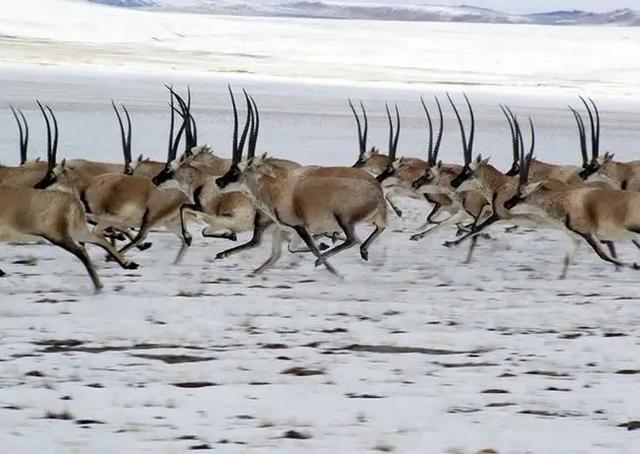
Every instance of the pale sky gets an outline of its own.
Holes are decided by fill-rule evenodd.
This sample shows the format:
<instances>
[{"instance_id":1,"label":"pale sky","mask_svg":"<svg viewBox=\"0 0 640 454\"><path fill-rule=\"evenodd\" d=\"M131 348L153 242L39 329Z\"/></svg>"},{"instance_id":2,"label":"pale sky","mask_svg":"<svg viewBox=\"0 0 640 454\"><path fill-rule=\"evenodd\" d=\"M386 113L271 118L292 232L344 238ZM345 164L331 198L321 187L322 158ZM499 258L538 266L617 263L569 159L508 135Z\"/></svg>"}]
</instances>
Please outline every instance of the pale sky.
<instances>
[{"instance_id":1,"label":"pale sky","mask_svg":"<svg viewBox=\"0 0 640 454\"><path fill-rule=\"evenodd\" d=\"M484 7L511 13L526 13L558 10L575 9L579 9L597 12L609 11L620 8L627 8L640 9L640 0L364 0L371 3L382 3L391 4L395 3L404 4L415 4L466 5ZM362 2L363 0L355 0L355 2Z\"/></svg>"}]
</instances>

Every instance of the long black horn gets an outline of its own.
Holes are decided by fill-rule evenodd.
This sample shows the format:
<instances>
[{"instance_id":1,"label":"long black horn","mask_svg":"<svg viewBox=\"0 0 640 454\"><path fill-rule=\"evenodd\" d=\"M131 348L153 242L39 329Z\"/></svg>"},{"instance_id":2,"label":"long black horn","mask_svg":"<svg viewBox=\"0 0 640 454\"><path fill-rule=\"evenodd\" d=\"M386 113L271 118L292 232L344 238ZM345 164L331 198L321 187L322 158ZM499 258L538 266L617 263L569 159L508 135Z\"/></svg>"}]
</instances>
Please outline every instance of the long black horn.
<instances>
[{"instance_id":1,"label":"long black horn","mask_svg":"<svg viewBox=\"0 0 640 454\"><path fill-rule=\"evenodd\" d=\"M57 152L58 146L59 132L57 120L55 115L51 108L47 104L45 107L50 114L53 122L54 130L54 137L53 139L52 152L54 166L57 162Z\"/></svg>"},{"instance_id":2,"label":"long black horn","mask_svg":"<svg viewBox=\"0 0 640 454\"><path fill-rule=\"evenodd\" d=\"M586 135L584 122L581 115L573 107L569 106L569 108L574 116L578 127L580 144L581 152L583 163L583 168L586 168L588 165L588 156L586 140Z\"/></svg>"},{"instance_id":3,"label":"long black horn","mask_svg":"<svg viewBox=\"0 0 640 454\"><path fill-rule=\"evenodd\" d=\"M520 162L520 157L518 153L517 138L515 133L515 129L513 124L511 116L509 114L510 111L507 111L507 109L504 105L500 104L501 109L508 121L511 135L512 145L513 160L512 169Z\"/></svg>"},{"instance_id":4,"label":"long black horn","mask_svg":"<svg viewBox=\"0 0 640 454\"><path fill-rule=\"evenodd\" d=\"M366 151L367 146L368 132L368 119L367 115L366 110L362 101L361 100L360 105L363 117L364 123L362 139L364 152L365 151Z\"/></svg>"},{"instance_id":5,"label":"long black horn","mask_svg":"<svg viewBox=\"0 0 640 454\"><path fill-rule=\"evenodd\" d=\"M389 109L387 103L385 103L385 107L388 120L389 128L388 150L388 155L391 156L393 147L393 140L394 130L392 121Z\"/></svg>"},{"instance_id":6,"label":"long black horn","mask_svg":"<svg viewBox=\"0 0 640 454\"><path fill-rule=\"evenodd\" d=\"M590 107L586 100L581 96L579 96L580 100L582 101L585 106L587 110L590 122L591 138L591 142L592 160L594 163L597 159L596 151L598 145L597 143L596 130L596 126L594 121L594 117Z\"/></svg>"},{"instance_id":7,"label":"long black horn","mask_svg":"<svg viewBox=\"0 0 640 454\"><path fill-rule=\"evenodd\" d=\"M255 155L259 131L260 121L258 108L254 98L250 95L250 99L253 106L254 117L255 123L255 127L252 127L253 131L249 141L249 148L248 152L249 158L253 158Z\"/></svg>"},{"instance_id":8,"label":"long black horn","mask_svg":"<svg viewBox=\"0 0 640 454\"><path fill-rule=\"evenodd\" d=\"M461 133L462 142L463 148L463 152L464 162L465 166L469 166L471 162L471 157L467 151L467 142L465 129L460 115L458 110L449 93L446 93L446 97L447 97L453 109L457 119Z\"/></svg>"},{"instance_id":9,"label":"long black horn","mask_svg":"<svg viewBox=\"0 0 640 454\"><path fill-rule=\"evenodd\" d=\"M424 100L422 96L420 96L420 100L424 111L427 118L427 124L429 133L428 140L428 163L433 165L433 129L432 120L428 109Z\"/></svg>"},{"instance_id":10,"label":"long black horn","mask_svg":"<svg viewBox=\"0 0 640 454\"><path fill-rule=\"evenodd\" d=\"M42 105L39 100L35 100L45 120L47 133L47 159L49 170L52 170L55 165L53 159L52 150L52 146L51 127L49 119Z\"/></svg>"},{"instance_id":11,"label":"long black horn","mask_svg":"<svg viewBox=\"0 0 640 454\"><path fill-rule=\"evenodd\" d=\"M28 124L25 117L23 113L20 109L16 109L22 119L22 122L24 122L24 130L21 122L16 111L12 105L10 105L10 108L16 121L18 125L19 130L20 150L20 164L23 165L27 160L27 156L29 135L29 131Z\"/></svg>"},{"instance_id":12,"label":"long black horn","mask_svg":"<svg viewBox=\"0 0 640 454\"><path fill-rule=\"evenodd\" d=\"M183 98L170 87L167 87L178 102L180 109L179 113L183 120L184 124L185 146L185 153L188 153L197 143L193 140L195 139L193 129L193 125L196 123L190 111L191 96L190 89L188 89L188 100L185 102Z\"/></svg>"},{"instance_id":13,"label":"long black horn","mask_svg":"<svg viewBox=\"0 0 640 454\"><path fill-rule=\"evenodd\" d=\"M247 115L238 147L240 156L242 156L247 135L250 129L253 129L254 116L252 107L247 91L243 90L246 102L247 110Z\"/></svg>"},{"instance_id":14,"label":"long black horn","mask_svg":"<svg viewBox=\"0 0 640 454\"><path fill-rule=\"evenodd\" d=\"M125 138L124 126L119 112L113 100L111 102L114 111L116 114L119 126L121 138L121 144L124 157L125 165L125 169L130 165L131 161L128 151L127 146L127 142Z\"/></svg>"},{"instance_id":15,"label":"long black horn","mask_svg":"<svg viewBox=\"0 0 640 454\"><path fill-rule=\"evenodd\" d=\"M234 122L232 150L232 163L237 164L240 160L241 156L238 155L238 116L236 104L232 89L230 85L228 85L228 89L231 98L233 110Z\"/></svg>"},{"instance_id":16,"label":"long black horn","mask_svg":"<svg viewBox=\"0 0 640 454\"><path fill-rule=\"evenodd\" d=\"M475 117L473 109L467 96L464 92L463 95L468 106L471 123L469 138L469 141L467 145L467 149L469 162L471 162L473 150L474 141L475 137Z\"/></svg>"},{"instance_id":17,"label":"long black horn","mask_svg":"<svg viewBox=\"0 0 640 454\"><path fill-rule=\"evenodd\" d=\"M444 125L444 118L441 105L439 100L436 95L434 98L438 109L439 117L439 128L438 135L435 142L433 152L433 165L437 162L438 157L441 143L443 137Z\"/></svg>"},{"instance_id":18,"label":"long black horn","mask_svg":"<svg viewBox=\"0 0 640 454\"><path fill-rule=\"evenodd\" d=\"M591 97L589 100L593 107L595 112L596 118L596 128L595 126L596 131L593 152L595 160L599 157L600 145L600 118L599 111L596 104Z\"/></svg>"},{"instance_id":19,"label":"long black horn","mask_svg":"<svg viewBox=\"0 0 640 454\"><path fill-rule=\"evenodd\" d=\"M180 96L174 91L172 86L166 85L164 86L170 91L170 100L171 118L169 142L167 158L167 163L169 163L176 159L177 151L182 135L185 134L185 142L186 148L189 148L190 137L187 137L186 130L189 117L186 113L186 105ZM173 137L175 124L175 115L176 111L180 115L183 120L182 124L175 138ZM180 107L180 111L177 110L174 104L174 97L178 102Z\"/></svg>"},{"instance_id":20,"label":"long black horn","mask_svg":"<svg viewBox=\"0 0 640 454\"><path fill-rule=\"evenodd\" d=\"M177 147L174 146L174 129L175 125L174 98L172 94L170 94L170 126L168 147L167 154L167 163L172 162L172 156L173 152ZM165 85L170 91L173 88Z\"/></svg>"},{"instance_id":21,"label":"long black horn","mask_svg":"<svg viewBox=\"0 0 640 454\"><path fill-rule=\"evenodd\" d=\"M531 144L530 149L528 153L525 157L525 162L522 164L526 166L525 173L525 182L529 182L528 181L530 166L535 148L535 144L536 140L535 131L534 125L531 117L529 117L529 121L531 133Z\"/></svg>"},{"instance_id":22,"label":"long black horn","mask_svg":"<svg viewBox=\"0 0 640 454\"><path fill-rule=\"evenodd\" d=\"M526 184L527 174L526 176L527 169L526 167L524 150L522 132L519 122L516 116L510 111L512 120L514 125L514 129L516 137L516 143L519 159L519 186Z\"/></svg>"},{"instance_id":23,"label":"long black horn","mask_svg":"<svg viewBox=\"0 0 640 454\"><path fill-rule=\"evenodd\" d=\"M358 134L359 150L360 157L364 154L366 150L365 146L363 142L363 138L362 127L359 116L355 109L351 100L352 99L348 99L348 102L351 109L356 120L357 130Z\"/></svg>"},{"instance_id":24,"label":"long black horn","mask_svg":"<svg viewBox=\"0 0 640 454\"><path fill-rule=\"evenodd\" d=\"M393 154L389 157L393 160L395 160L397 155L397 148L398 144L401 125L401 123L399 111L397 103L395 105L396 121L396 125L395 136L393 142Z\"/></svg>"}]
</instances>

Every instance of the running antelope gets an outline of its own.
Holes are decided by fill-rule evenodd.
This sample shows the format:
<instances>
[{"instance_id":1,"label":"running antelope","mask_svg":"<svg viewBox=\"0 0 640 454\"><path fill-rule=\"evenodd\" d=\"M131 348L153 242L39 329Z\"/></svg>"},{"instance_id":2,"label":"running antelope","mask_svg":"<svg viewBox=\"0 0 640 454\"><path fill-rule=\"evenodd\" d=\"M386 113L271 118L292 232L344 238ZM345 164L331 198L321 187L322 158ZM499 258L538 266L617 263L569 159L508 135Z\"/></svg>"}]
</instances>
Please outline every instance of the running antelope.
<instances>
[{"instance_id":1,"label":"running antelope","mask_svg":"<svg viewBox=\"0 0 640 454\"><path fill-rule=\"evenodd\" d=\"M381 187L375 180L348 178L337 176L315 176L313 172L330 173L326 169L314 167L303 167L288 169L271 162L265 155L257 157L249 153L246 160L241 162L241 150L234 146L233 164L228 172L216 180L216 184L222 189L230 191L238 188L250 197L259 210L267 215L282 228L287 228L296 232L318 259L316 265L323 264L332 273L337 274L336 270L326 261L327 258L353 246L358 242L355 230L356 223L369 222L375 224L375 230L360 247L362 259L368 260L368 246L386 227L386 206ZM312 238L313 234L333 233L342 230L346 237L344 242L323 253L319 251ZM237 134L234 134L234 143L237 143Z\"/></svg>"},{"instance_id":2,"label":"running antelope","mask_svg":"<svg viewBox=\"0 0 640 454\"><path fill-rule=\"evenodd\" d=\"M525 169L525 178L521 178L517 193L504 204L505 208L515 213L530 214L544 218L547 222L566 233L578 246L583 238L601 259L618 266L639 270L640 264L619 260L612 249L606 251L602 245L612 245L614 241L625 239L637 240L640 233L640 194L634 192L585 186L575 187L559 184L550 179L528 184L526 177L527 171ZM571 259L565 258L565 264Z\"/></svg>"},{"instance_id":3,"label":"running antelope","mask_svg":"<svg viewBox=\"0 0 640 454\"><path fill-rule=\"evenodd\" d=\"M594 110L596 120L594 125L593 119L594 115L585 100L581 98L588 110L591 128L592 150L592 154L591 161L585 166L581 176L589 182L594 181L602 181L608 183L612 188L622 190L627 190L636 192L640 191L640 161L620 162L614 161L614 154L607 152L602 156L600 156L600 123L599 112L595 103L590 98L589 100ZM574 115L578 124L582 148L583 148L583 156L586 156L586 137L584 123L579 113L574 110Z\"/></svg>"}]
</instances>

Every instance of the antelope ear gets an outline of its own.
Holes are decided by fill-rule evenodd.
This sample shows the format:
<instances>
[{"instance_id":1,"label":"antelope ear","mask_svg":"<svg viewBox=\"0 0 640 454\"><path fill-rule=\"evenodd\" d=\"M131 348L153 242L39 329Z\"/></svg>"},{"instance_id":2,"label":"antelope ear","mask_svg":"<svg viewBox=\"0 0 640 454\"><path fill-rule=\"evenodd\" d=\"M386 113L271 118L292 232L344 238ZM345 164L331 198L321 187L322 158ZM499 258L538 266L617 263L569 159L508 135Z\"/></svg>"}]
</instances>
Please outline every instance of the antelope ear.
<instances>
[{"instance_id":1,"label":"antelope ear","mask_svg":"<svg viewBox=\"0 0 640 454\"><path fill-rule=\"evenodd\" d=\"M522 192L523 192L525 196L528 196L541 189L543 189L546 182L545 180L544 180L529 184L523 188Z\"/></svg>"},{"instance_id":2,"label":"antelope ear","mask_svg":"<svg viewBox=\"0 0 640 454\"><path fill-rule=\"evenodd\" d=\"M140 154L137 159L138 162L142 162L144 159L143 155L141 154Z\"/></svg>"},{"instance_id":3,"label":"antelope ear","mask_svg":"<svg viewBox=\"0 0 640 454\"><path fill-rule=\"evenodd\" d=\"M476 163L479 164L482 162L482 158L481 154L479 154L476 159Z\"/></svg>"},{"instance_id":4,"label":"antelope ear","mask_svg":"<svg viewBox=\"0 0 640 454\"><path fill-rule=\"evenodd\" d=\"M605 162L608 161L612 161L615 155L614 153L607 152L605 155Z\"/></svg>"},{"instance_id":5,"label":"antelope ear","mask_svg":"<svg viewBox=\"0 0 640 454\"><path fill-rule=\"evenodd\" d=\"M371 155L375 155L379 154L379 150L376 147L372 147L370 153Z\"/></svg>"},{"instance_id":6,"label":"antelope ear","mask_svg":"<svg viewBox=\"0 0 640 454\"><path fill-rule=\"evenodd\" d=\"M271 178L276 178L277 175L275 173L270 165L265 165L263 166L259 166L259 172L264 175Z\"/></svg>"},{"instance_id":7,"label":"antelope ear","mask_svg":"<svg viewBox=\"0 0 640 454\"><path fill-rule=\"evenodd\" d=\"M39 157L37 157L35 161L36 162L40 162L41 158Z\"/></svg>"},{"instance_id":8,"label":"antelope ear","mask_svg":"<svg viewBox=\"0 0 640 454\"><path fill-rule=\"evenodd\" d=\"M488 163L490 159L490 157L485 158L487 159L481 160L481 164L485 164L484 165L488 164Z\"/></svg>"},{"instance_id":9,"label":"antelope ear","mask_svg":"<svg viewBox=\"0 0 640 454\"><path fill-rule=\"evenodd\" d=\"M61 168L65 168L66 164L66 158L62 160L61 164Z\"/></svg>"},{"instance_id":10,"label":"antelope ear","mask_svg":"<svg viewBox=\"0 0 640 454\"><path fill-rule=\"evenodd\" d=\"M436 167L437 169L441 169L443 165L442 159L441 161L440 159L437 163Z\"/></svg>"}]
</instances>

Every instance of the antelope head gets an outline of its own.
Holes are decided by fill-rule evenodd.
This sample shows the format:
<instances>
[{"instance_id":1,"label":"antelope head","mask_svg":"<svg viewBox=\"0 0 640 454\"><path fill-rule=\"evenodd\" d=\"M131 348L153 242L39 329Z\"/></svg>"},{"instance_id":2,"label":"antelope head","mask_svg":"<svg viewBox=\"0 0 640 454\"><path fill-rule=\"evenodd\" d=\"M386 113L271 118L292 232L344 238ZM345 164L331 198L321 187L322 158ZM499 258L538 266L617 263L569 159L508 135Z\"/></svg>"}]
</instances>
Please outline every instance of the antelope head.
<instances>
[{"instance_id":1,"label":"antelope head","mask_svg":"<svg viewBox=\"0 0 640 454\"><path fill-rule=\"evenodd\" d=\"M456 192L475 191L482 193L487 198L491 201L492 191L488 189L485 183L492 175L494 168L489 163L490 158L483 158L479 154L468 167L468 171L466 179L457 187Z\"/></svg>"},{"instance_id":2,"label":"antelope head","mask_svg":"<svg viewBox=\"0 0 640 454\"><path fill-rule=\"evenodd\" d=\"M172 88L167 87L170 91L170 130L168 146L167 157L164 168L156 175L152 179L153 183L158 186L173 178L177 169L179 168L180 162L176 159L177 155L177 150L179 146L183 133L185 134L185 140L189 146L193 144L193 136L189 136L186 132L187 128L187 124L189 124L189 129L193 130L195 124L189 111L190 105L186 103L174 92ZM182 124L174 138L175 118L175 113L177 110L174 104L174 98L179 100L179 105L182 110L179 112L183 120Z\"/></svg>"},{"instance_id":3,"label":"antelope head","mask_svg":"<svg viewBox=\"0 0 640 454\"><path fill-rule=\"evenodd\" d=\"M530 165L535 147L535 135L534 126L530 117L529 120L531 131L531 146L529 151L525 156L521 130L517 120L514 115L514 127L517 138L519 162L518 165L519 170L518 177L518 187L516 192L511 198L504 202L504 208L510 210L522 203L526 203L532 196L548 183L545 180L531 184L528 183Z\"/></svg>"},{"instance_id":4,"label":"antelope head","mask_svg":"<svg viewBox=\"0 0 640 454\"><path fill-rule=\"evenodd\" d=\"M462 141L462 148L464 161L464 165L461 172L451 181L451 185L453 188L457 188L467 179L471 176L471 170L473 150L473 146L475 135L475 119L473 110L469 100L465 93L463 94L468 108L471 123L468 141L462 120L458 110L455 104L447 92L447 97L454 111L460 128Z\"/></svg>"},{"instance_id":5,"label":"antelope head","mask_svg":"<svg viewBox=\"0 0 640 454\"><path fill-rule=\"evenodd\" d=\"M588 178L589 180L600 181L605 181L615 188L619 187L624 190L626 187L625 183L620 181L620 178L618 174L618 168L614 159L615 154L607 152L604 155L599 157L597 165L598 165L597 171Z\"/></svg>"},{"instance_id":6,"label":"antelope head","mask_svg":"<svg viewBox=\"0 0 640 454\"><path fill-rule=\"evenodd\" d=\"M578 127L582 160L582 170L579 175L584 181L599 170L600 166L599 156L600 138L600 120L599 111L594 101L589 97L589 104L581 95L580 98L587 110L589 116L591 137L591 147L592 155L590 161L588 156L586 135L585 126L583 119L579 112L573 108L569 107L576 121Z\"/></svg>"},{"instance_id":7,"label":"antelope head","mask_svg":"<svg viewBox=\"0 0 640 454\"><path fill-rule=\"evenodd\" d=\"M368 120L366 112L362 102L360 103L363 119L362 124L360 118L351 100L349 100L349 104L356 120L357 128L359 139L359 155L357 160L353 167L363 169L376 177L384 179L386 173L391 172L392 164L396 159L400 128L400 117L398 108L395 104L396 121L396 126L394 127L388 104L385 104L386 111L389 124L389 137L388 154L382 154L379 149L372 147L367 151Z\"/></svg>"}]
</instances>

